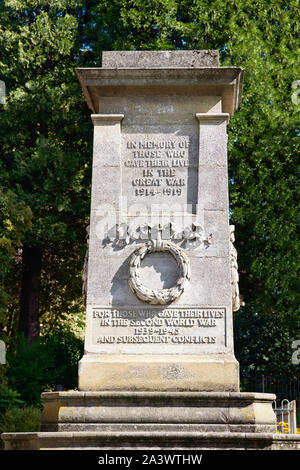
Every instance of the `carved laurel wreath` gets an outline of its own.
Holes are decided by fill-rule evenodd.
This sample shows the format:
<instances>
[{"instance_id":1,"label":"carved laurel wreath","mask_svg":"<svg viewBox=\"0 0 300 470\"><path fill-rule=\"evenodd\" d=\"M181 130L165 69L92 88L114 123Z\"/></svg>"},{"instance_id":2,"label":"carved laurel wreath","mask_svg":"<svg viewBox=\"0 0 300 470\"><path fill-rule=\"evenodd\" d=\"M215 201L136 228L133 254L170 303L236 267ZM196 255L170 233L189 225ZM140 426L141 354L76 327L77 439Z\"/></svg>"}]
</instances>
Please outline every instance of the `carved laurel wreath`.
<instances>
[{"instance_id":1,"label":"carved laurel wreath","mask_svg":"<svg viewBox=\"0 0 300 470\"><path fill-rule=\"evenodd\" d=\"M190 265L188 257L183 250L170 241L162 240L151 240L133 252L129 262L130 270L129 285L131 289L140 300L153 304L166 304L175 300L182 294L187 283L190 279ZM139 276L139 270L142 261L147 254L155 253L156 252L167 252L171 254L177 262L179 269L179 276L175 284L172 288L164 289L152 289L145 286L142 283Z\"/></svg>"}]
</instances>

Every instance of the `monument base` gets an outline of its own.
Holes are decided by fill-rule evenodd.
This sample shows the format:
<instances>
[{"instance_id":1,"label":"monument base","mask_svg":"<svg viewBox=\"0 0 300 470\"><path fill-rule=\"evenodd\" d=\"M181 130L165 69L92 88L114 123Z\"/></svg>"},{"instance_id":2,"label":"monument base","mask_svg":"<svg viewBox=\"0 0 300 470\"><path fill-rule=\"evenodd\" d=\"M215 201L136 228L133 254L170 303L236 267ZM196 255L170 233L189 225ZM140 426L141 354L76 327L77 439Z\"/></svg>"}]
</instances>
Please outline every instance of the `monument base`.
<instances>
[{"instance_id":1,"label":"monument base","mask_svg":"<svg viewBox=\"0 0 300 470\"><path fill-rule=\"evenodd\" d=\"M194 432L276 432L276 421L272 405L275 395L271 394L250 393L206 392L75 392L53 392L43 393L44 409L41 421L41 431L80 431L133 432L139 430L145 432L159 431Z\"/></svg>"},{"instance_id":2,"label":"monument base","mask_svg":"<svg viewBox=\"0 0 300 470\"><path fill-rule=\"evenodd\" d=\"M224 354L206 355L120 355L107 355L85 354L79 363L79 390L95 391L99 390L140 391L182 391L239 392L239 364L233 355Z\"/></svg>"},{"instance_id":3,"label":"monument base","mask_svg":"<svg viewBox=\"0 0 300 470\"><path fill-rule=\"evenodd\" d=\"M276 421L272 406L275 395L258 393L214 392L89 392L70 391L43 393L44 409L41 422L41 433L6 433L2 434L6 449L27 450L73 449L82 450L92 449L96 450L115 449L203 449L268 450L291 449L300 450L300 435L276 435Z\"/></svg>"},{"instance_id":4,"label":"monument base","mask_svg":"<svg viewBox=\"0 0 300 470\"><path fill-rule=\"evenodd\" d=\"M211 432L207 433L189 432L145 432L138 431L134 432L64 432L18 433L2 434L5 444L5 450L104 450L222 450L300 450L300 436L293 434L250 433Z\"/></svg>"}]
</instances>

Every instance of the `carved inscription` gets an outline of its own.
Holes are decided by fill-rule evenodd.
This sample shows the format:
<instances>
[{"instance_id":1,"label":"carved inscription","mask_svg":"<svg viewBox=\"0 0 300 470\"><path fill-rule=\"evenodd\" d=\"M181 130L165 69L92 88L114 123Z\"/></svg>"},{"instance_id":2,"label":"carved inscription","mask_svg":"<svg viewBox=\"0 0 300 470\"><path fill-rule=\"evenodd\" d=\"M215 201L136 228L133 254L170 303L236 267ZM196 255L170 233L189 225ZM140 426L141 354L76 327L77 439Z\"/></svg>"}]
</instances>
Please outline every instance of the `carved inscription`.
<instances>
[{"instance_id":1,"label":"carved inscription","mask_svg":"<svg viewBox=\"0 0 300 470\"><path fill-rule=\"evenodd\" d=\"M130 182L135 196L153 196L160 195L164 197L173 196L181 196L187 188L187 171L182 171L182 169L187 169L189 165L189 157L190 141L187 136L175 136L171 139L153 140L148 139L132 140L127 140L126 145L126 154L124 162L125 168L137 169L140 171L132 171L133 175Z\"/></svg>"},{"instance_id":2,"label":"carved inscription","mask_svg":"<svg viewBox=\"0 0 300 470\"><path fill-rule=\"evenodd\" d=\"M94 337L94 344L142 344L159 343L173 345L220 345L225 343L225 330L226 308L210 308L180 308L152 309L117 308L115 309L96 308L92 309L93 326L97 333Z\"/></svg>"}]
</instances>

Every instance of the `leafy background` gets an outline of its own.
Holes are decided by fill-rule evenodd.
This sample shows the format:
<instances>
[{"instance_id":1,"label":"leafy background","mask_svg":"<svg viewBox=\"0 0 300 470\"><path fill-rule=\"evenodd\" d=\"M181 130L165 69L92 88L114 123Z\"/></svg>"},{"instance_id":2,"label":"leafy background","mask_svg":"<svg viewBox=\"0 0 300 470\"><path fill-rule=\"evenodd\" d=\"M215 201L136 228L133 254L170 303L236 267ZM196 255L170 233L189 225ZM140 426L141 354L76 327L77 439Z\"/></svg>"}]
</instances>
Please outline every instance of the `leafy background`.
<instances>
[{"instance_id":1,"label":"leafy background","mask_svg":"<svg viewBox=\"0 0 300 470\"><path fill-rule=\"evenodd\" d=\"M74 366L82 351L84 315L81 293L81 279L89 214L92 145L92 123L74 69L78 66L101 66L102 50L215 49L219 51L221 66L242 66L246 71L241 108L229 122L229 175L231 224L235 224L240 276L240 289L245 305L235 315L235 348L243 380L262 372L274 376L286 375L299 381L299 365L292 364L292 341L299 338L299 288L298 284L299 248L298 228L299 175L297 157L299 153L299 98L292 85L299 77L299 1L200 0L59 0L55 1L17 0L0 0L0 79L6 83L7 96L5 104L0 106L0 212L0 316L1 334L8 347L8 364L0 369L2 397L8 403L40 406L40 392L62 382L66 388L76 387L77 381ZM71 373L62 369L62 361L70 366ZM30 271L32 282L27 282ZM57 340L61 333L64 340Z\"/></svg>"}]
</instances>

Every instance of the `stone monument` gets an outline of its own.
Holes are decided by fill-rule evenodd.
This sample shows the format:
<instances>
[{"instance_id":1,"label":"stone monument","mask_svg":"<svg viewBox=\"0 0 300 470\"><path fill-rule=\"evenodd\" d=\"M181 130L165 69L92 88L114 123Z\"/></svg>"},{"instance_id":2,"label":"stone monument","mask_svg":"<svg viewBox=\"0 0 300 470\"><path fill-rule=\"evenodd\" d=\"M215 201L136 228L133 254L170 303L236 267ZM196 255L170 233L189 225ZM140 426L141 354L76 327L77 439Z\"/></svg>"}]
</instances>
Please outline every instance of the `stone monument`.
<instances>
[{"instance_id":1,"label":"stone monument","mask_svg":"<svg viewBox=\"0 0 300 470\"><path fill-rule=\"evenodd\" d=\"M43 393L44 409L41 434L4 434L6 448L95 448L157 448L246 449L297 448L297 440L276 435L276 423L272 405L275 395L239 392L239 365L234 356L232 318L240 303L238 287L237 255L234 246L234 227L229 225L227 154L227 123L240 104L244 70L238 67L219 67L217 51L125 51L120 52L103 52L102 68L80 68L76 71L89 107L94 128L93 167L88 262L85 270L86 318L85 353L79 364L79 391Z\"/></svg>"},{"instance_id":2,"label":"stone monument","mask_svg":"<svg viewBox=\"0 0 300 470\"><path fill-rule=\"evenodd\" d=\"M93 174L89 249L85 354L79 365L79 390L100 390L239 391L238 365L233 353L232 310L230 271L227 165L227 139L226 126L230 116L239 104L243 71L238 68L220 68L216 51L143 52L103 53L103 68L76 70L93 114L94 136Z\"/></svg>"}]
</instances>

